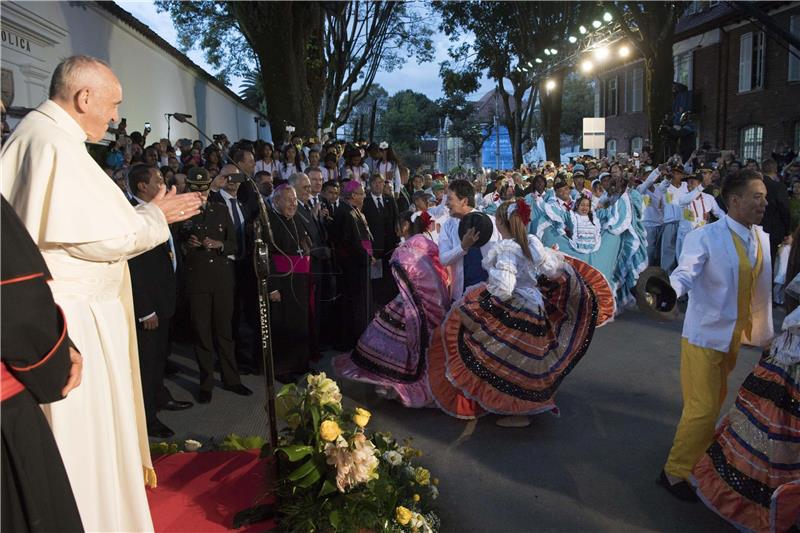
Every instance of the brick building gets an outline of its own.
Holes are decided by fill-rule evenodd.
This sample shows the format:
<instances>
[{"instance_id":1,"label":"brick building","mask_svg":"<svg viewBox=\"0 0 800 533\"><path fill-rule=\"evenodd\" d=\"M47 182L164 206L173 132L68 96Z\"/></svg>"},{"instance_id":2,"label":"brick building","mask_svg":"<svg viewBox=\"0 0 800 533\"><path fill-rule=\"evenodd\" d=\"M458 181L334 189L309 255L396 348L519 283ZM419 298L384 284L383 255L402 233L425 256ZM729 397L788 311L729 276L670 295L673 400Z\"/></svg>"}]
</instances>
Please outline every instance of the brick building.
<instances>
[{"instance_id":1,"label":"brick building","mask_svg":"<svg viewBox=\"0 0 800 533\"><path fill-rule=\"evenodd\" d=\"M798 150L800 146L800 59L790 53L788 45L777 33L755 22L733 3L693 2L678 24L673 49L676 87L675 118L683 111L691 111L698 147L706 142L713 148L735 150L740 158L763 159L784 142ZM596 78L595 115L606 117L606 148L609 153L639 151L648 139L647 117L644 111L645 86L643 60L631 57L625 61L609 61ZM800 38L800 2L762 2L757 4L780 28Z\"/></svg>"}]
</instances>

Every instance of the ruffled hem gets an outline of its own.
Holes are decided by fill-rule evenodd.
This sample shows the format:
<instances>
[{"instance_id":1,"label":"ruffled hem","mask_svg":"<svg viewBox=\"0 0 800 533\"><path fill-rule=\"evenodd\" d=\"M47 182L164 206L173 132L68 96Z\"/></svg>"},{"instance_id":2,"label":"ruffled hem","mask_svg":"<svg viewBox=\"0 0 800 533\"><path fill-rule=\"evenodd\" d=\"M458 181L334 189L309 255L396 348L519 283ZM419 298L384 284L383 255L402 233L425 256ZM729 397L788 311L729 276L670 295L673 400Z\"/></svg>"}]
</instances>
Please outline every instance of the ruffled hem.
<instances>
[{"instance_id":1,"label":"ruffled hem","mask_svg":"<svg viewBox=\"0 0 800 533\"><path fill-rule=\"evenodd\" d=\"M390 388L396 392L399 400L405 407L416 408L426 407L431 404L432 399L424 376L418 381L410 383L399 383L370 372L356 365L352 359L349 352L335 357L333 361L333 366L337 376L351 380L378 386Z\"/></svg>"},{"instance_id":2,"label":"ruffled hem","mask_svg":"<svg viewBox=\"0 0 800 533\"><path fill-rule=\"evenodd\" d=\"M529 415L552 411L557 413L554 397L559 384L585 353L593 333L597 308L594 295L583 286L585 298L570 298L566 287L550 290L548 299L549 316L529 316L525 320L518 317L526 312L501 308L501 319L482 309L480 304L490 295L480 286L468 292L451 310L442 326L435 333L429 353L428 382L435 401L448 414L461 418L475 418L485 411L503 415ZM586 311L578 323L574 322L567 306L580 306ZM523 358L526 370L510 364L510 358ZM559 342L569 338L570 351L558 350ZM524 353L513 346L514 340L525 346ZM578 275L572 288L580 286L581 280ZM485 306L501 307L496 301ZM507 324L517 324L519 330ZM496 347L493 353L488 345Z\"/></svg>"},{"instance_id":3,"label":"ruffled hem","mask_svg":"<svg viewBox=\"0 0 800 533\"><path fill-rule=\"evenodd\" d=\"M603 326L613 321L617 310L615 294L611 284L601 272L587 263L571 256L565 255L565 260L569 262L578 274L592 290L596 298L598 310L596 328Z\"/></svg>"}]
</instances>

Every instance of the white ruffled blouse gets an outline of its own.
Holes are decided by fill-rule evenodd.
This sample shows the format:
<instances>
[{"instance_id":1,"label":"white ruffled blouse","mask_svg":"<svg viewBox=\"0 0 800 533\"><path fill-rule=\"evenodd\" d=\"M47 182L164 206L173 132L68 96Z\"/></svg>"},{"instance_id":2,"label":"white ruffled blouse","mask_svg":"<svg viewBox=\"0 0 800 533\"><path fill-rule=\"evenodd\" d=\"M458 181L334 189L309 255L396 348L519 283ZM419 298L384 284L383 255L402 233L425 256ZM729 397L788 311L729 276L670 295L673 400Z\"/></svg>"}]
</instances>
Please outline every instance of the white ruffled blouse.
<instances>
[{"instance_id":1,"label":"white ruffled blouse","mask_svg":"<svg viewBox=\"0 0 800 533\"><path fill-rule=\"evenodd\" d=\"M537 287L537 278L540 274L550 278L558 276L563 270L566 264L561 253L545 247L535 235L528 235L528 244L533 260L532 262L524 255L520 246L512 239L505 239L498 242L488 253L481 263L488 274L487 289L491 294L504 301L514 298L522 300L526 307L537 309L543 305L542 296Z\"/></svg>"}]
</instances>

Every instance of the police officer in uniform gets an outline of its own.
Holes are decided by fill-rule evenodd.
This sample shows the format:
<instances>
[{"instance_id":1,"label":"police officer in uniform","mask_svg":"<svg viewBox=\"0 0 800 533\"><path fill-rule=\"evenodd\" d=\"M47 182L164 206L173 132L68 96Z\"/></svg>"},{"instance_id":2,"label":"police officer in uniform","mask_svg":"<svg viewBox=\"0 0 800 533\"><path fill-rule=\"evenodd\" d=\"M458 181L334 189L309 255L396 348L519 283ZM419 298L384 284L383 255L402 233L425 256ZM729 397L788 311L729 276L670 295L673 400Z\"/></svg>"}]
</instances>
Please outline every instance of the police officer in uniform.
<instances>
[{"instance_id":1,"label":"police officer in uniform","mask_svg":"<svg viewBox=\"0 0 800 533\"><path fill-rule=\"evenodd\" d=\"M185 278L185 292L189 305L195 352L200 372L200 391L197 398L200 403L209 403L212 397L214 365L212 355L216 344L218 351L223 388L243 396L251 395L252 391L241 384L235 357L232 323L235 281L233 262L228 256L236 251L237 243L235 229L225 206L207 201L211 182L206 169L194 168L187 172L187 190L202 193L204 202L199 214L184 222L180 229L180 240L184 256Z\"/></svg>"}]
</instances>

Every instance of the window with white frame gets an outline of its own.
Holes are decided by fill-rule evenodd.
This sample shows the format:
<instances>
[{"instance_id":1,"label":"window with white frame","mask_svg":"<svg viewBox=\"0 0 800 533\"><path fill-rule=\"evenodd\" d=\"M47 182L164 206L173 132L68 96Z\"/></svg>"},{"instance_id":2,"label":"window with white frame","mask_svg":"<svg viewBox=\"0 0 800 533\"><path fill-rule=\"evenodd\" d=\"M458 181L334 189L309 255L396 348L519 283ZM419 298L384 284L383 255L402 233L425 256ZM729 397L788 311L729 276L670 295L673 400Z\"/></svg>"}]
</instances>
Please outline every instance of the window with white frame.
<instances>
[{"instance_id":1,"label":"window with white frame","mask_svg":"<svg viewBox=\"0 0 800 533\"><path fill-rule=\"evenodd\" d=\"M616 76L609 78L605 80L605 116L613 116L618 114L618 80Z\"/></svg>"},{"instance_id":2,"label":"window with white frame","mask_svg":"<svg viewBox=\"0 0 800 533\"><path fill-rule=\"evenodd\" d=\"M643 145L643 137L633 137L630 141L630 150L631 154L636 153L641 154Z\"/></svg>"},{"instance_id":3,"label":"window with white frame","mask_svg":"<svg viewBox=\"0 0 800 533\"><path fill-rule=\"evenodd\" d=\"M788 81L800 81L800 49L790 46L789 51ZM796 38L800 39L800 15L792 15L790 18L790 33Z\"/></svg>"},{"instance_id":4,"label":"window with white frame","mask_svg":"<svg viewBox=\"0 0 800 533\"><path fill-rule=\"evenodd\" d=\"M613 157L616 155L617 149L617 144L616 140L612 139L608 139L606 145L606 156L609 157Z\"/></svg>"},{"instance_id":5,"label":"window with white frame","mask_svg":"<svg viewBox=\"0 0 800 533\"><path fill-rule=\"evenodd\" d=\"M744 127L741 131L740 153L742 159L753 159L757 161L761 161L763 134L763 126L755 125Z\"/></svg>"},{"instance_id":6,"label":"window with white frame","mask_svg":"<svg viewBox=\"0 0 800 533\"><path fill-rule=\"evenodd\" d=\"M630 113L641 112L643 108L644 69L641 67L635 67L625 71L625 112Z\"/></svg>"},{"instance_id":7,"label":"window with white frame","mask_svg":"<svg viewBox=\"0 0 800 533\"><path fill-rule=\"evenodd\" d=\"M747 32L740 37L739 79L738 92L745 92L757 89L763 88L764 76L764 60L765 38L764 32Z\"/></svg>"},{"instance_id":8,"label":"window with white frame","mask_svg":"<svg viewBox=\"0 0 800 533\"><path fill-rule=\"evenodd\" d=\"M690 49L689 51L673 56L674 70L674 81L682 84L686 86L688 90L692 90L693 76L693 53Z\"/></svg>"}]
</instances>

